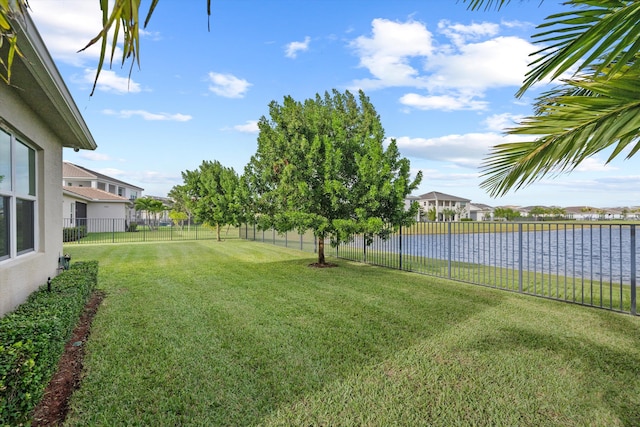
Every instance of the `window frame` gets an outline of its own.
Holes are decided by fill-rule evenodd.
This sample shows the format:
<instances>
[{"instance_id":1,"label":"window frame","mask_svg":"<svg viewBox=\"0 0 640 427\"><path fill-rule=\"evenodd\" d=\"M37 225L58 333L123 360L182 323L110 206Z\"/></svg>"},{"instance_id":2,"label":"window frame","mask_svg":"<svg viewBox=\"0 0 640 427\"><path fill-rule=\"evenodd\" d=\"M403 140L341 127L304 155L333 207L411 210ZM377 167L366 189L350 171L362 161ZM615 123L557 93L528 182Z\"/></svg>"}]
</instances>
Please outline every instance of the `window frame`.
<instances>
[{"instance_id":1,"label":"window frame","mask_svg":"<svg viewBox=\"0 0 640 427\"><path fill-rule=\"evenodd\" d=\"M39 214L38 204L39 186L38 149L22 135L5 126L0 126L0 132L9 136L9 162L10 172L8 188L0 188L0 196L8 201L5 214L5 219L0 225L8 228L6 235L8 239L8 253L0 256L0 263L28 254L39 251ZM26 166L28 183L25 192L21 190L25 185L19 185L19 179L24 177L18 176L18 169L24 169L25 165L19 165L19 144L27 148L27 162ZM18 231L18 223L25 217L18 219L19 207L23 208L27 206L28 220L30 227ZM24 240L18 238L24 238L26 234L28 243L25 247L18 250L18 244L24 245ZM27 233L21 236L21 232Z\"/></svg>"}]
</instances>

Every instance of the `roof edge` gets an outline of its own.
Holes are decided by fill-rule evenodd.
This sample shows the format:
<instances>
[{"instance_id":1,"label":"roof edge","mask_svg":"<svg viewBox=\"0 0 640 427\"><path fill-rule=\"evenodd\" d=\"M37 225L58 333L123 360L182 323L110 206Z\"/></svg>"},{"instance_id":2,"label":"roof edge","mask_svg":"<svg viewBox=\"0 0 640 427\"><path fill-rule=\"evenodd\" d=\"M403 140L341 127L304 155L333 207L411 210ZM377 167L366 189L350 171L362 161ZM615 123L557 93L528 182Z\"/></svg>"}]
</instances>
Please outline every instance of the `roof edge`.
<instances>
[{"instance_id":1,"label":"roof edge","mask_svg":"<svg viewBox=\"0 0 640 427\"><path fill-rule=\"evenodd\" d=\"M14 27L18 36L18 45L24 57L20 58L25 66L46 94L49 101L64 119L66 124L75 137L75 141L62 140L62 146L77 149L84 149L95 150L97 145L72 96L42 39L30 15L26 12L23 19L13 20Z\"/></svg>"}]
</instances>

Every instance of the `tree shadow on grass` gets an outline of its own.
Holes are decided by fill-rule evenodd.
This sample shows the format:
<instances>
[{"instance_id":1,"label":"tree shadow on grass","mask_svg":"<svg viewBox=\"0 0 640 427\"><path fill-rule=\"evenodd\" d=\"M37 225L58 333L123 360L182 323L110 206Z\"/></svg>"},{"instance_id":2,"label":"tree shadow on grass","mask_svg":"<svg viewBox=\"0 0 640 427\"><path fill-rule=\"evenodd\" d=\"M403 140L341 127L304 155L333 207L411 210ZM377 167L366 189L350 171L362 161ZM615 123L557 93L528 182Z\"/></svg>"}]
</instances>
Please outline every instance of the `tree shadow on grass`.
<instances>
[{"instance_id":1,"label":"tree shadow on grass","mask_svg":"<svg viewBox=\"0 0 640 427\"><path fill-rule=\"evenodd\" d=\"M582 402L571 402L574 411L591 402L596 402L615 414L623 426L640 426L640 351L626 351L615 345L573 334L570 329L560 330L556 333L547 333L538 331L524 325L520 327L513 326L494 330L491 335L470 345L470 349L493 353L504 351L525 354L533 351L546 356L546 361L541 362L540 370L555 367L559 376L568 375L579 384L580 390L575 390L578 397ZM599 311L592 320L601 319L597 328L611 330L611 337L616 336L634 344L630 347L640 350L640 324L633 317Z\"/></svg>"}]
</instances>

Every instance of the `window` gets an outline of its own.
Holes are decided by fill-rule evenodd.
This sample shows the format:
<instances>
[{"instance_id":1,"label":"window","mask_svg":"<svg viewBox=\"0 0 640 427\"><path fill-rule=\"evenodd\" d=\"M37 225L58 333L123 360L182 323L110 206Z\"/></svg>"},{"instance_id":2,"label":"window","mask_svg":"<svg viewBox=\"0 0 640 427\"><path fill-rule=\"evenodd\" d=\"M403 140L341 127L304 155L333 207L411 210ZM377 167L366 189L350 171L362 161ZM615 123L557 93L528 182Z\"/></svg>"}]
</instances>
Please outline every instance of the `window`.
<instances>
[{"instance_id":1,"label":"window","mask_svg":"<svg viewBox=\"0 0 640 427\"><path fill-rule=\"evenodd\" d=\"M35 247L36 201L36 151L8 132L0 129L0 260L11 258L26 253L34 251Z\"/></svg>"}]
</instances>

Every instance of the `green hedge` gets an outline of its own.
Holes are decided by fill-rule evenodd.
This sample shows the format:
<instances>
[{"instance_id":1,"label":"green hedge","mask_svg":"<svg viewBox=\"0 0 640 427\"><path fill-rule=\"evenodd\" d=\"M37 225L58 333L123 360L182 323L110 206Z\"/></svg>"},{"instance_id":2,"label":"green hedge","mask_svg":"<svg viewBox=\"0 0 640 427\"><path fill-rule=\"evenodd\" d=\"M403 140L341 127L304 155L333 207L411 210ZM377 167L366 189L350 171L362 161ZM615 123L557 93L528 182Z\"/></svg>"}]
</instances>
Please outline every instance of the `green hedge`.
<instances>
[{"instance_id":1,"label":"green hedge","mask_svg":"<svg viewBox=\"0 0 640 427\"><path fill-rule=\"evenodd\" d=\"M77 241L81 239L87 235L87 226L77 226L75 227L69 227L63 228L63 242L68 242Z\"/></svg>"},{"instance_id":2,"label":"green hedge","mask_svg":"<svg viewBox=\"0 0 640 427\"><path fill-rule=\"evenodd\" d=\"M97 282L98 261L89 262L74 263L71 268L51 280L51 291L49 292L46 284L29 296L27 300L14 311L0 318L0 426L29 424L30 414L40 400L47 385L54 373L67 341L70 337Z\"/></svg>"}]
</instances>

